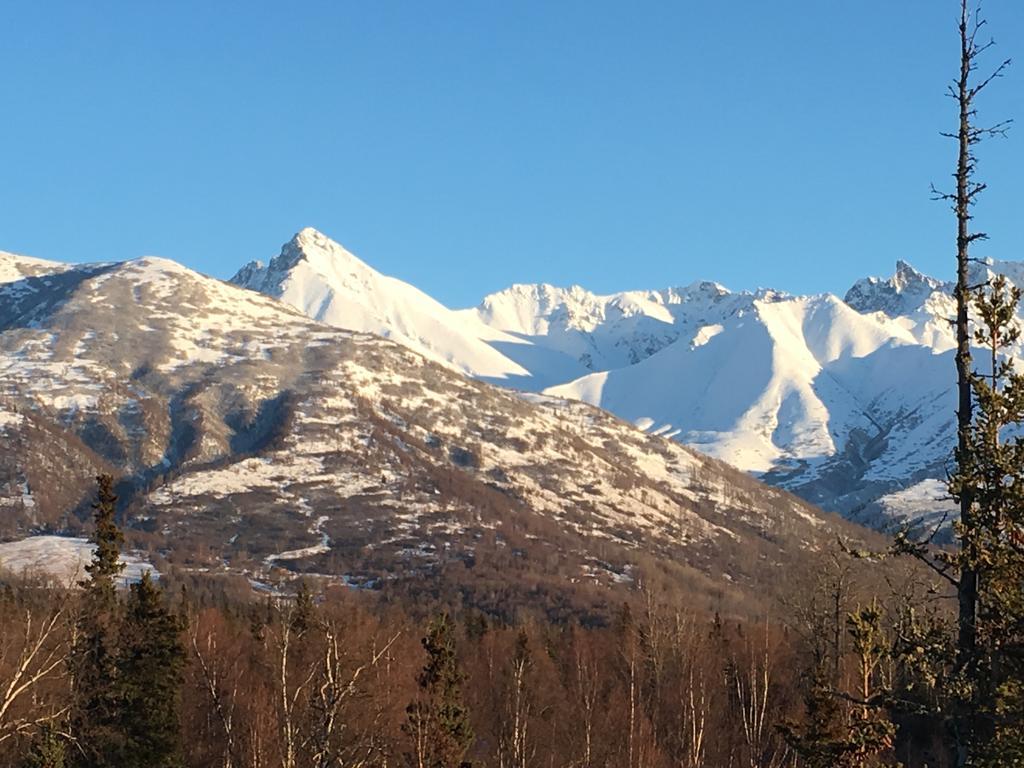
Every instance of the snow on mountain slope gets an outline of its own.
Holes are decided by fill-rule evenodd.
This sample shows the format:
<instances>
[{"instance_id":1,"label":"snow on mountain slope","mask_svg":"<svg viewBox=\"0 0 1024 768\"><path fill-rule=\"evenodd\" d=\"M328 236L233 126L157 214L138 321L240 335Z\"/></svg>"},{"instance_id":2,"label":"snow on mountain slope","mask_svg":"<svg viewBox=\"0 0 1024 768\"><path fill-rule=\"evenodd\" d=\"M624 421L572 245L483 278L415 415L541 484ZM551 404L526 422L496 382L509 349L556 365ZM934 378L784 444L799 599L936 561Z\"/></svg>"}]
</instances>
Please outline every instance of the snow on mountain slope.
<instances>
[{"instance_id":1,"label":"snow on mountain slope","mask_svg":"<svg viewBox=\"0 0 1024 768\"><path fill-rule=\"evenodd\" d=\"M857 517L873 523L882 530L894 531L906 523L928 535L936 534L935 539L940 542L951 541L950 523L959 517L959 506L949 495L946 481L935 478L927 478L897 491L884 495L858 513Z\"/></svg>"},{"instance_id":2,"label":"snow on mountain slope","mask_svg":"<svg viewBox=\"0 0 1024 768\"><path fill-rule=\"evenodd\" d=\"M919 309L937 292L948 294L952 293L953 284L940 281L927 276L913 268L909 263L899 259L896 264L896 271L892 277L885 279L870 277L859 280L850 288L845 297L846 303L861 313L882 312L892 317L905 316L911 314Z\"/></svg>"},{"instance_id":3,"label":"snow on mountain slope","mask_svg":"<svg viewBox=\"0 0 1024 768\"><path fill-rule=\"evenodd\" d=\"M133 541L176 566L262 577L281 567L367 584L398 581L429 591L450 572L501 573L501 593L519 577L533 591L541 579L572 591L595 557L615 564L619 575L639 557L660 559L665 568L695 569L721 589L759 589L786 563L850 528L796 498L673 441L653 436L589 405L501 389L457 374L389 340L319 324L283 302L203 276L165 259L145 258L119 264L80 265L58 274L0 284L0 423L5 449L0 455L0 534L10 539L40 528L81 532L96 472L114 472Z\"/></svg>"},{"instance_id":4,"label":"snow on mountain slope","mask_svg":"<svg viewBox=\"0 0 1024 768\"><path fill-rule=\"evenodd\" d=\"M518 285L488 296L476 308L451 311L405 283L381 276L315 230L303 230L269 266L248 265L234 282L280 297L316 320L384 335L464 373L502 385L580 399L709 453L827 507L883 525L903 497L889 504L875 502L928 478L942 478L949 459L953 336L949 320L953 312L950 284L927 276L900 260L892 277L859 280L841 300L831 295L796 297L768 289L733 293L714 282L699 282L680 288L597 295L578 286ZM975 265L977 282L998 270L1024 281L1024 267L1008 261Z\"/></svg>"},{"instance_id":5,"label":"snow on mountain slope","mask_svg":"<svg viewBox=\"0 0 1024 768\"><path fill-rule=\"evenodd\" d=\"M51 578L61 585L72 585L86 576L85 567L90 561L96 548L87 538L46 535L35 535L16 541L0 543L0 568L11 574L21 576L43 576ZM124 568L118 580L120 587L140 580L147 571L153 578L159 578L159 573L138 554L128 553L121 556L120 561Z\"/></svg>"},{"instance_id":6,"label":"snow on mountain slope","mask_svg":"<svg viewBox=\"0 0 1024 768\"><path fill-rule=\"evenodd\" d=\"M701 328L687 343L682 339L634 366L595 374L546 390L551 394L579 399L603 407L652 430L672 436L748 471L764 472L797 462L820 463L840 450L839 437L854 429L871 426L865 410L877 393L838 363L847 358L868 358L901 333L897 325L883 325L854 311L834 296L797 298L769 295L760 298L746 297L746 307L733 313L725 322ZM901 343L913 343L908 334Z\"/></svg>"},{"instance_id":7,"label":"snow on mountain slope","mask_svg":"<svg viewBox=\"0 0 1024 768\"><path fill-rule=\"evenodd\" d=\"M952 284L926 276L900 260L891 279L868 278L857 282L842 301L833 296L793 297L770 290L732 294L714 283L698 283L684 289L597 296L575 286L567 291L547 286L518 286L488 297L472 312L484 322L571 353L595 372L544 391L601 406L646 428L668 435L789 489L825 507L880 527L909 514L920 515L924 497L908 495L904 489L926 480L941 481L948 466L953 437ZM979 284L998 272L1024 284L1024 263L987 261L973 266L972 282Z\"/></svg>"},{"instance_id":8,"label":"snow on mountain slope","mask_svg":"<svg viewBox=\"0 0 1024 768\"><path fill-rule=\"evenodd\" d=\"M31 276L36 276L60 272L70 267L66 264L14 254L0 250L0 283L10 282Z\"/></svg>"},{"instance_id":9,"label":"snow on mountain slope","mask_svg":"<svg viewBox=\"0 0 1024 768\"><path fill-rule=\"evenodd\" d=\"M372 333L395 340L433 360L470 375L490 381L511 383L524 389L538 389L569 376L582 374L582 370L564 355L542 348L535 348L529 342L490 327L465 314L456 313L407 283L378 273L334 241L310 227L297 234L267 266L255 261L242 268L230 282L280 299L318 321L341 328Z\"/></svg>"},{"instance_id":10,"label":"snow on mountain slope","mask_svg":"<svg viewBox=\"0 0 1024 768\"><path fill-rule=\"evenodd\" d=\"M952 294L955 283L938 280L925 275L903 260L897 262L895 275L887 279L871 277L857 281L846 294L845 300L851 307L865 314L878 313L894 320L910 332L918 342L937 351L942 351L955 348L955 333L951 320L955 315L955 304ZM1024 263L996 260L989 258L972 263L969 278L971 285L983 285L995 275L1003 275L1014 285L1024 287Z\"/></svg>"},{"instance_id":11,"label":"snow on mountain slope","mask_svg":"<svg viewBox=\"0 0 1024 768\"><path fill-rule=\"evenodd\" d=\"M268 265L249 263L232 279L235 284L269 295L319 323L384 336L450 369L502 386L580 399L743 468L827 508L882 526L903 506L931 503L905 491L927 480L942 480L948 463L952 424L952 302L950 283L928 277L901 260L893 277L860 279L841 300L829 295L799 297L765 289L734 293L711 281L676 288L598 295L578 286L516 285L487 297L475 309L451 310L407 283L382 275L315 229L304 229ZM38 322L38 293L61 284L61 265L1 255L0 275L15 281L5 300L24 322ZM997 271L1024 285L1024 263L990 261L975 265L972 280L978 284ZM190 357L218 364L226 359L199 342L178 340L179 362L163 361L160 366L178 365ZM52 407L87 407L96 396L82 391L65 395L63 382L53 377ZM20 416L0 409L0 430ZM43 274L48 282L17 280L25 274Z\"/></svg>"},{"instance_id":12,"label":"snow on mountain slope","mask_svg":"<svg viewBox=\"0 0 1024 768\"><path fill-rule=\"evenodd\" d=\"M634 364L672 343L696 324L705 325L709 314L717 316L734 310L737 299L718 284L703 281L683 288L658 291L633 291L601 296L576 286L564 290L548 285L517 285L486 297L477 308L462 311L463 315L475 318L489 326L529 340L535 345L561 351L591 370L608 370Z\"/></svg>"}]
</instances>

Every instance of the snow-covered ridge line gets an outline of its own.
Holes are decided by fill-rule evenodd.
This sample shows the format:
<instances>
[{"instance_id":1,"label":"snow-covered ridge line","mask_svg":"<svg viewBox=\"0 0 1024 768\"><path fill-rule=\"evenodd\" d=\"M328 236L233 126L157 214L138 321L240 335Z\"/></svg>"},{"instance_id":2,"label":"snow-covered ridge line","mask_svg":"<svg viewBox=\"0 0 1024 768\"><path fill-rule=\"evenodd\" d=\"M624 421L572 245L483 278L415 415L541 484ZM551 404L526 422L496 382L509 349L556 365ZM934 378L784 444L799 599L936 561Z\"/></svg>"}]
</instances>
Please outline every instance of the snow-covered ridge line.
<instances>
[{"instance_id":1,"label":"snow-covered ridge line","mask_svg":"<svg viewBox=\"0 0 1024 768\"><path fill-rule=\"evenodd\" d=\"M952 347L950 283L922 274L905 261L898 261L893 277L860 279L842 298L829 294L796 296L770 289L732 292L716 282L700 281L676 288L597 294L577 285L565 288L544 284L518 284L488 296L475 308L452 311L429 299L429 312L422 293L393 278L384 278L318 231L303 230L268 267L248 266L234 280L279 297L321 321L385 335L472 376L503 385L583 400L790 488L827 507L860 515L887 514L902 496L879 507L875 501L923 476L941 477L949 443L948 354ZM1024 265L1012 261L976 265L975 278L999 271L1024 285Z\"/></svg>"},{"instance_id":2,"label":"snow-covered ridge line","mask_svg":"<svg viewBox=\"0 0 1024 768\"><path fill-rule=\"evenodd\" d=\"M5 451L0 451L0 501L8 531L77 530L92 491L89 477L105 470L117 474L126 525L172 568L228 571L260 578L268 572L345 573L361 584L385 577L401 563L415 575L453 560L470 565L485 548L517 547L527 540L577 575L593 541L620 558L602 557L623 574L633 552L675 558L710 569L716 554L748 552L728 564L732 578L754 578L753 567L818 546L835 528L811 506L667 439L650 435L592 406L544 395L523 395L459 375L392 341L325 325L273 298L201 275L164 259L148 258L0 284L0 410Z\"/></svg>"},{"instance_id":3,"label":"snow-covered ridge line","mask_svg":"<svg viewBox=\"0 0 1024 768\"><path fill-rule=\"evenodd\" d=\"M655 433L676 439L794 491L819 504L860 517L885 516L907 496L888 496L925 479L942 479L949 448L952 329L948 321L953 312L950 283L924 275L900 260L892 277L859 279L842 298L829 294L797 296L769 289L733 292L710 280L659 290L639 290L600 295L579 286L561 288L546 284L519 284L488 296L472 309L450 309L411 285L382 274L325 235L309 227L296 234L270 262L253 261L242 268L231 282L269 296L255 313L266 315L272 306L303 315L315 323L386 337L451 370L491 383L578 400L606 409ZM224 362L240 359L238 353L212 352L204 335L176 331L170 344L177 354L161 364L167 370L195 359ZM155 286L182 266L150 257L125 264L139 283ZM57 275L68 266L3 255L0 264L23 287L26 274ZM976 282L998 271L1024 286L1024 263L988 261L973 268ZM5 293L0 280L0 302L33 307L40 283ZM219 327L232 328L238 319L226 314ZM90 395L79 394L74 402L88 404ZM64 394L52 395L57 408Z\"/></svg>"}]
</instances>

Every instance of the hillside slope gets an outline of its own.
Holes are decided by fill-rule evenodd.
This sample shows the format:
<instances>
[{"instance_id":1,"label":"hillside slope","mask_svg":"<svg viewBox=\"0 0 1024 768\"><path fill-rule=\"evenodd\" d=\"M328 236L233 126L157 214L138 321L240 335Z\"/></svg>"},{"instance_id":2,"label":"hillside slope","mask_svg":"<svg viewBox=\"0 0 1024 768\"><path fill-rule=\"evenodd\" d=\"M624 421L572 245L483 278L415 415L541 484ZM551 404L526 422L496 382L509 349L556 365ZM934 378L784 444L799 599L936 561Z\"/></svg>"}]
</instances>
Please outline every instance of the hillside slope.
<instances>
[{"instance_id":1,"label":"hillside slope","mask_svg":"<svg viewBox=\"0 0 1024 768\"><path fill-rule=\"evenodd\" d=\"M405 283L378 275L320 233L304 229L269 267L246 267L234 281L282 298L311 317L342 327L379 333L483 381L579 400L604 408L646 429L688 444L830 509L880 528L952 508L934 482L943 479L951 456L953 422L950 285L920 273L901 260L892 278L859 280L842 299L832 295L794 296L768 289L735 293L712 281L676 288L597 295L578 286L518 285L489 296L473 309L451 311ZM1024 268L1009 261L976 266L977 281L996 271L1022 278Z\"/></svg>"},{"instance_id":2,"label":"hillside slope","mask_svg":"<svg viewBox=\"0 0 1024 768\"><path fill-rule=\"evenodd\" d=\"M470 572L490 585L472 600L495 600L502 582L559 593L569 585L626 583L641 560L689 574L706 588L747 594L777 581L777 568L832 540L844 528L802 501L673 441L648 434L595 408L550 397L518 394L459 375L389 340L320 325L279 301L199 275L167 260L148 258L120 264L86 265L0 285L0 429L7 449L0 460L2 534L11 539L37 529L77 531L88 510L93 473L110 470L123 478L119 489L134 542L162 555L173 567L242 573L261 581L278 569L328 574L364 586L407 584L416 589Z\"/></svg>"}]
</instances>

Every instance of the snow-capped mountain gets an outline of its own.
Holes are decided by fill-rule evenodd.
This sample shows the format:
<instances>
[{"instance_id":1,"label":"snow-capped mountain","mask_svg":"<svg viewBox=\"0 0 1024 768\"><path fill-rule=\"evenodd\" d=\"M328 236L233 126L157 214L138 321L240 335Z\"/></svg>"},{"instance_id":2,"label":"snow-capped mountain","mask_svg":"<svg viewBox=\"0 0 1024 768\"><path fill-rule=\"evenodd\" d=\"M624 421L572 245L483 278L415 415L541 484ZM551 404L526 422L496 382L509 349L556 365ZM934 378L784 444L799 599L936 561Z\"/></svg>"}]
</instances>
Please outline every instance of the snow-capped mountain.
<instances>
[{"instance_id":1,"label":"snow-capped mountain","mask_svg":"<svg viewBox=\"0 0 1024 768\"><path fill-rule=\"evenodd\" d=\"M914 269L910 264L902 260L897 260L895 274L889 278L868 277L858 281L847 291L844 300L848 305L862 313L882 312L891 317L901 317L913 314L924 307L937 295L942 296L951 294L954 286L953 282L943 282L927 276Z\"/></svg>"},{"instance_id":2,"label":"snow-capped mountain","mask_svg":"<svg viewBox=\"0 0 1024 768\"><path fill-rule=\"evenodd\" d=\"M578 286L562 289L547 285L516 285L504 291L486 297L476 309L462 311L462 315L530 341L534 345L556 349L572 357L590 370L607 370L635 364L677 340L693 322L687 315L688 308L699 306L713 313L726 311L735 301L723 286L704 281L684 288L659 291L634 291L604 296L596 295Z\"/></svg>"},{"instance_id":3,"label":"snow-capped mountain","mask_svg":"<svg viewBox=\"0 0 1024 768\"><path fill-rule=\"evenodd\" d=\"M329 326L384 336L448 369L487 382L600 406L648 431L694 447L831 510L882 528L894 519L949 511L940 486L950 462L954 411L950 283L921 274L901 260L893 277L860 279L841 299L834 295L792 296L778 291L732 292L712 281L674 288L598 295L578 286L516 285L487 297L476 308L452 310L399 279L382 275L322 233L305 228L266 265L254 261L241 269L231 282L278 299L266 306L289 306L312 322L308 329ZM2 254L0 275L10 282L2 299L7 322L28 323L50 310L48 291L88 271L121 270L126 266L98 265L77 268ZM975 283L999 272L1024 285L1024 265L1011 261L975 265ZM63 393L65 381L55 374L38 381L57 410L87 395ZM182 360L209 356L202 344L181 342ZM199 311L186 301L182 311Z\"/></svg>"},{"instance_id":4,"label":"snow-capped mountain","mask_svg":"<svg viewBox=\"0 0 1024 768\"><path fill-rule=\"evenodd\" d=\"M312 317L338 326L383 334L471 375L500 384L579 400L602 407L647 429L673 438L791 490L823 506L880 526L907 513L919 516L921 503L948 508L933 482L944 478L949 461L953 427L952 284L924 275L902 260L892 277L860 279L841 299L835 295L793 296L773 290L735 293L712 281L677 288L598 295L577 286L517 285L486 297L476 308L452 311L398 280L383 278L318 232L304 229L269 267L249 266L234 281L281 298ZM1024 265L1012 261L976 265L977 281L997 271L1024 285Z\"/></svg>"},{"instance_id":5,"label":"snow-capped mountain","mask_svg":"<svg viewBox=\"0 0 1024 768\"><path fill-rule=\"evenodd\" d=\"M663 569L698 575L720 591L755 589L783 563L851 528L796 498L673 441L650 434L586 404L503 389L466 377L380 336L341 330L307 317L282 301L201 275L166 259L144 258L123 263L80 265L0 285L0 538L18 538L31 531L80 532L98 471L115 472L133 545L163 558L154 565L264 577L276 569L323 573L357 584L414 583L424 590L460 573L501 574L501 590L480 586L493 601L521 579L524 590L597 579L606 585L626 581L638 558L655 558Z\"/></svg>"},{"instance_id":6,"label":"snow-capped mountain","mask_svg":"<svg viewBox=\"0 0 1024 768\"><path fill-rule=\"evenodd\" d=\"M459 315L409 284L377 272L334 241L308 227L283 246L281 253L266 265L258 261L247 264L232 278L231 282L269 295L293 306L315 320L346 329L388 337L430 359L472 376L535 391L585 371L571 358L545 347L537 348L523 340L468 317Z\"/></svg>"},{"instance_id":7,"label":"snow-capped mountain","mask_svg":"<svg viewBox=\"0 0 1024 768\"><path fill-rule=\"evenodd\" d=\"M735 311L632 366L591 374L547 391L598 405L659 433L664 433L797 492L814 501L850 514L891 487L898 488L918 473L930 473L948 452L952 414L947 357L916 343L900 325L862 315L834 296L792 297L772 295L747 298Z\"/></svg>"}]
</instances>

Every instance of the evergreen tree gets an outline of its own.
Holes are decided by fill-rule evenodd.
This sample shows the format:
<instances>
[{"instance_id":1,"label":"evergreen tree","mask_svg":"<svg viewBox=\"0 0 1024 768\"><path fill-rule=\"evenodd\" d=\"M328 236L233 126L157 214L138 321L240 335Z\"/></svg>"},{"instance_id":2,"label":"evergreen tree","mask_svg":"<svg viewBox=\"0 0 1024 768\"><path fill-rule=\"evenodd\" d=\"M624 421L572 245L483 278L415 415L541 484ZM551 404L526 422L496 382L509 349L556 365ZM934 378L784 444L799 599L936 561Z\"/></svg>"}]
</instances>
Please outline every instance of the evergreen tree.
<instances>
[{"instance_id":1,"label":"evergreen tree","mask_svg":"<svg viewBox=\"0 0 1024 768\"><path fill-rule=\"evenodd\" d=\"M957 468L950 481L950 492L958 501L969 495L971 502L970 514L953 525L961 547L953 553L933 552L925 544L911 542L905 532L897 541L898 548L911 553L928 564L959 590L967 573L976 583L970 645L961 643L962 623L944 645L934 640L910 643L903 655L921 681L937 690L938 715L947 718L951 740L952 765L993 766L1024 765L1024 734L1020 726L1024 711L1024 436L1024 375L1017 372L1009 352L1021 337L1015 318L1021 292L999 276L973 294L973 311L979 322L973 341L985 351L985 371L971 371L971 387L976 404L970 430L964 435L963 449L957 451Z\"/></svg>"},{"instance_id":2,"label":"evergreen tree","mask_svg":"<svg viewBox=\"0 0 1024 768\"><path fill-rule=\"evenodd\" d=\"M185 653L180 637L184 628L181 619L166 607L163 594L146 572L139 582L132 585L123 623L121 650L119 662L122 724L126 750L121 765L125 768L171 768L182 764L179 708Z\"/></svg>"},{"instance_id":3,"label":"evergreen tree","mask_svg":"<svg viewBox=\"0 0 1024 768\"><path fill-rule=\"evenodd\" d=\"M116 580L125 566L119 561L124 538L116 520L116 508L117 498L113 489L113 478L109 475L101 475L96 477L97 485L97 501L92 505L94 512L94 531L89 540L95 545L91 563L84 567L90 578L79 583L93 600L103 600L108 606L116 600Z\"/></svg>"},{"instance_id":4,"label":"evergreen tree","mask_svg":"<svg viewBox=\"0 0 1024 768\"><path fill-rule=\"evenodd\" d=\"M413 750L407 757L410 765L416 768L460 768L470 764L462 761L474 739L467 708L463 701L461 690L463 679L456 656L454 628L450 617L443 612L429 626L422 643L429 657L419 677L420 697L406 708L407 721L403 728L413 741Z\"/></svg>"},{"instance_id":5,"label":"evergreen tree","mask_svg":"<svg viewBox=\"0 0 1024 768\"><path fill-rule=\"evenodd\" d=\"M892 684L881 675L882 666L891 658L891 646L881 625L882 615L876 603L847 614L846 627L856 665L856 686L852 692L833 688L840 676L837 671L828 672L826 659L818 659L808 682L804 699L806 718L802 725L787 723L779 727L783 738L807 768L860 768L885 764L883 757L892 747L896 729L889 717L888 708Z\"/></svg>"},{"instance_id":6,"label":"evergreen tree","mask_svg":"<svg viewBox=\"0 0 1024 768\"><path fill-rule=\"evenodd\" d=\"M83 589L82 605L75 642L70 659L73 683L73 695L70 724L76 743L73 762L80 768L114 768L119 765L118 757L122 747L119 719L121 714L118 692L118 663L117 640L119 614L116 581L124 566L119 559L123 536L116 523L115 516L117 498L113 491L113 478L108 475L97 476L98 498L93 505L95 527L91 539L95 547L91 563L85 567L90 577L79 583Z\"/></svg>"},{"instance_id":7,"label":"evergreen tree","mask_svg":"<svg viewBox=\"0 0 1024 768\"><path fill-rule=\"evenodd\" d=\"M67 760L67 750L65 738L48 722L42 726L34 736L27 752L22 760L21 768L64 768L68 765Z\"/></svg>"},{"instance_id":8,"label":"evergreen tree","mask_svg":"<svg viewBox=\"0 0 1024 768\"><path fill-rule=\"evenodd\" d=\"M875 602L848 615L847 628L856 662L856 674L857 686L854 697L856 702L853 710L848 739L852 749L852 766L878 765L878 758L892 747L896 728L889 717L887 700L891 693L892 681L884 678L881 673L884 665L891 657L891 646L881 625L882 615Z\"/></svg>"},{"instance_id":9,"label":"evergreen tree","mask_svg":"<svg viewBox=\"0 0 1024 768\"><path fill-rule=\"evenodd\" d=\"M817 665L808 677L804 699L805 719L802 724L784 723L779 729L784 740L806 768L842 768L851 764L853 748L850 742L842 708L829 683L829 674L824 665Z\"/></svg>"},{"instance_id":10,"label":"evergreen tree","mask_svg":"<svg viewBox=\"0 0 1024 768\"><path fill-rule=\"evenodd\" d=\"M974 652L956 681L958 697L974 714L968 730L971 765L1024 765L1024 735L1020 726L1024 713L1024 441L1019 432L1024 420L1024 376L1015 369L1013 359L1007 353L1021 337L1015 319L1021 291L1008 285L1003 275L995 277L989 288L976 291L973 305L980 322L974 341L986 351L988 371L973 373L971 382L977 405L966 452L952 483L954 494L964 487L971 487L974 504L971 524L958 523L957 532L964 544L956 565L977 572L979 584Z\"/></svg>"},{"instance_id":11,"label":"evergreen tree","mask_svg":"<svg viewBox=\"0 0 1024 768\"><path fill-rule=\"evenodd\" d=\"M290 613L291 630L300 638L315 625L316 611L313 594L304 578L300 582L297 590L293 609Z\"/></svg>"}]
</instances>

